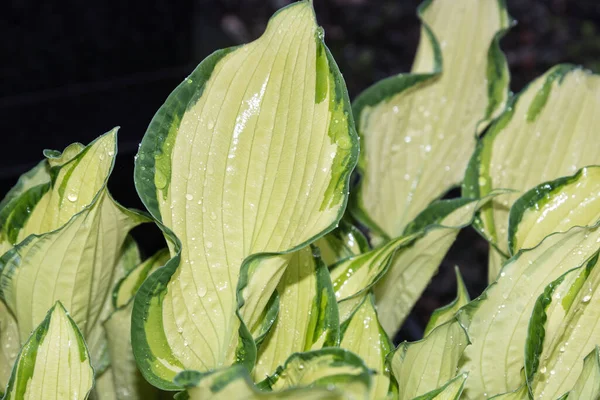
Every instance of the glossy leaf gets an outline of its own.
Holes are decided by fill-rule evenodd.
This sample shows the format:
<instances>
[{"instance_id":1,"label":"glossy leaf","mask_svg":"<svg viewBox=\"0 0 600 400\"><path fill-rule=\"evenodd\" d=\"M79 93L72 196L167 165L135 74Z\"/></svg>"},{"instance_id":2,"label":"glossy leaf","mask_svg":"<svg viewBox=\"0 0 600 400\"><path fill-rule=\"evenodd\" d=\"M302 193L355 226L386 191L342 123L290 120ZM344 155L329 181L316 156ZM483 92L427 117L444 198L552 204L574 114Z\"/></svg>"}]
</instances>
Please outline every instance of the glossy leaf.
<instances>
[{"instance_id":1,"label":"glossy leaf","mask_svg":"<svg viewBox=\"0 0 600 400\"><path fill-rule=\"evenodd\" d=\"M393 346L391 341L383 330L379 322L377 314L374 307L374 299L372 295L367 295L360 306L356 310L351 317L341 325L342 336L340 347L353 352L359 356L369 368L375 371L375 375L372 376L370 399L381 399L385 398L390 390L390 373L386 361L386 357L391 351Z\"/></svg>"},{"instance_id":2,"label":"glossy leaf","mask_svg":"<svg viewBox=\"0 0 600 400\"><path fill-rule=\"evenodd\" d=\"M172 260L142 285L134 307L134 353L144 375L153 384L165 389L176 389L171 380L183 369L206 371L240 362L252 365L255 351L251 334L238 318L236 293L241 265L248 256L262 252L279 253L297 250L335 227L345 207L349 176L357 157L357 140L344 82L322 39L322 31L316 24L311 2L301 1L282 9L271 19L265 32L258 40L243 46L219 51L210 56L172 93L153 119L142 142L136 163L135 183L142 200L168 236Z\"/></svg>"},{"instance_id":3,"label":"glossy leaf","mask_svg":"<svg viewBox=\"0 0 600 400\"><path fill-rule=\"evenodd\" d=\"M508 93L508 71L505 59L497 43L510 24L503 2L495 0L436 0L425 2L418 12L423 24L419 46L411 74L403 74L380 81L360 95L353 104L362 146L359 167L362 180L351 208L353 215L372 230L385 237L392 238L401 235L408 224L432 202L462 180L468 158L475 148L477 135L503 109Z\"/></svg>"},{"instance_id":4,"label":"glossy leaf","mask_svg":"<svg viewBox=\"0 0 600 400\"><path fill-rule=\"evenodd\" d=\"M411 399L424 395L441 387L454 378L457 374L458 362L465 348L469 345L470 341L466 331L457 320L453 319L435 329L423 340L411 343L403 342L398 347L390 356L390 365L392 373L398 383L400 400Z\"/></svg>"},{"instance_id":5,"label":"glossy leaf","mask_svg":"<svg viewBox=\"0 0 600 400\"><path fill-rule=\"evenodd\" d=\"M488 287L481 296L463 308L459 314L461 320L467 328L473 344L465 350L461 364L463 371L470 372L465 388L465 399L479 399L486 394L490 395L508 392L517 389L522 383L520 372L524 365L524 351L527 334L527 325L535 306L537 297L545 291L546 286L570 270L580 266L597 251L600 232L599 227L575 227L565 233L556 233L546 238L543 242L533 249L521 251L506 263L496 282Z\"/></svg>"},{"instance_id":6,"label":"glossy leaf","mask_svg":"<svg viewBox=\"0 0 600 400\"><path fill-rule=\"evenodd\" d=\"M319 349L326 346L336 346L339 342L339 318L335 299L328 271L325 265L311 247L306 247L292 254L276 289L279 296L279 309L277 317L258 349L257 362L253 372L254 380L261 380L275 371L278 366L283 364L292 353ZM263 280L272 278L262 273Z\"/></svg>"},{"instance_id":7,"label":"glossy leaf","mask_svg":"<svg viewBox=\"0 0 600 400\"><path fill-rule=\"evenodd\" d=\"M52 400L75 399L85 399L93 386L93 370L83 336L60 302L57 302L48 312L46 316L24 344L14 368L3 400L12 400L45 399Z\"/></svg>"},{"instance_id":8,"label":"glossy leaf","mask_svg":"<svg viewBox=\"0 0 600 400\"><path fill-rule=\"evenodd\" d=\"M509 214L511 207L524 192L542 183L568 175L587 165L600 164L600 154L597 150L597 139L595 127L600 121L598 110L600 106L600 77L570 65L560 65L553 68L527 86L511 103L507 109L490 128L470 161L463 186L463 195L471 197L483 196L490 191L498 188L512 189L515 193L495 200L482 212L477 225L499 251L495 256L497 261L490 265L489 278L493 282L499 271L502 259L509 255L508 236Z\"/></svg>"}]
</instances>

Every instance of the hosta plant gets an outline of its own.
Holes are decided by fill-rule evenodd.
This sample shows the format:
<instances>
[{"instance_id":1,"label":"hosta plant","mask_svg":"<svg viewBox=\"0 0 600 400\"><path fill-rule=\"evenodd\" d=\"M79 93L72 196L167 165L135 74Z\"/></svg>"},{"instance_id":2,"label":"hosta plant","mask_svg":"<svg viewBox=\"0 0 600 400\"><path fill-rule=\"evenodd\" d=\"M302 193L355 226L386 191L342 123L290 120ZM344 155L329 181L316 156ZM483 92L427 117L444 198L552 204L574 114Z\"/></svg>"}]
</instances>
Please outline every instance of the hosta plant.
<instances>
[{"instance_id":1,"label":"hosta plant","mask_svg":"<svg viewBox=\"0 0 600 400\"><path fill-rule=\"evenodd\" d=\"M134 184L148 213L127 209L116 202L106 188L117 151L117 132L113 129L88 145L72 144L63 151L44 151L45 159L22 177L0 204L0 383L6 399L260 399L264 398L341 399L600 399L600 166L596 129L600 121L600 78L575 66L557 65L517 95L508 93L509 72L498 42L512 22L501 0L428 0L418 9L423 29L412 71L376 83L350 103L342 75L327 47L310 2L304 0L280 10L271 19L263 35L253 43L212 53L171 93L152 120L136 155ZM422 340L395 346L392 340L462 228L473 225L490 244L489 287L472 301L457 268L457 299L433 313ZM142 223L156 224L163 231L166 247L143 261L129 230ZM461 197L440 199L453 187L462 187Z\"/></svg>"}]
</instances>

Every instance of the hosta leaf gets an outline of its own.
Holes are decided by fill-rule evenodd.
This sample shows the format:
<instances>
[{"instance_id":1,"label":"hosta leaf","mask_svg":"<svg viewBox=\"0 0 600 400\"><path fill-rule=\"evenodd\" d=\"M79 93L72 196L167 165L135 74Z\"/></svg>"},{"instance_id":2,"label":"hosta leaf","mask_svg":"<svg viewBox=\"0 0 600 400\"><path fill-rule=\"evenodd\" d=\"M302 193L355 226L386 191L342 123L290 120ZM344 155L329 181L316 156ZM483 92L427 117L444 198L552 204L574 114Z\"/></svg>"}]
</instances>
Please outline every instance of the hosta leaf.
<instances>
[{"instance_id":1,"label":"hosta leaf","mask_svg":"<svg viewBox=\"0 0 600 400\"><path fill-rule=\"evenodd\" d=\"M50 310L39 326L34 330L29 338L23 345L16 362L3 400L40 399L50 400L77 399L85 399L93 385L93 371L87 349L81 333L60 302L57 302Z\"/></svg>"},{"instance_id":2,"label":"hosta leaf","mask_svg":"<svg viewBox=\"0 0 600 400\"><path fill-rule=\"evenodd\" d=\"M509 214L508 241L510 254L516 254L521 248L532 248L551 233L565 231L574 226L583 226L592 225L600 219L600 166L585 167L570 177L565 177L539 185L527 192L514 203Z\"/></svg>"},{"instance_id":3,"label":"hosta leaf","mask_svg":"<svg viewBox=\"0 0 600 400\"><path fill-rule=\"evenodd\" d=\"M16 359L21 346L18 329L15 319L2 301L0 301L0 394L4 391L7 385L12 369L14 363Z\"/></svg>"},{"instance_id":4,"label":"hosta leaf","mask_svg":"<svg viewBox=\"0 0 600 400\"><path fill-rule=\"evenodd\" d=\"M405 342L401 343L395 351L389 356L391 371L398 383L400 400L409 400L440 388L457 375L458 362L464 350L469 344L469 338L466 331L457 320L453 319L435 329L425 338L420 341L411 343Z\"/></svg>"},{"instance_id":5,"label":"hosta leaf","mask_svg":"<svg viewBox=\"0 0 600 400\"><path fill-rule=\"evenodd\" d=\"M600 398L600 350L597 345L584 359L583 368L580 375L577 380L575 385L565 398L572 400L596 399Z\"/></svg>"},{"instance_id":6,"label":"hosta leaf","mask_svg":"<svg viewBox=\"0 0 600 400\"><path fill-rule=\"evenodd\" d=\"M416 398L412 400L458 400L463 392L464 384L469 374L464 373L458 375L454 378L441 387L421 396L416 397Z\"/></svg>"},{"instance_id":7,"label":"hosta leaf","mask_svg":"<svg viewBox=\"0 0 600 400\"><path fill-rule=\"evenodd\" d=\"M502 2L495 0L436 0L426 2L419 12L423 25L419 47L411 74L403 74L383 80L365 91L354 103L354 107L362 148L359 165L362 181L351 210L359 220L383 236L396 237L403 233L406 226L430 203L462 180L467 159L474 149L477 135L503 107L507 97L508 73L504 57L498 46L498 40L511 23Z\"/></svg>"},{"instance_id":8,"label":"hosta leaf","mask_svg":"<svg viewBox=\"0 0 600 400\"><path fill-rule=\"evenodd\" d=\"M331 277L336 298L340 303L344 303L344 312L340 314L341 320L346 320L355 307L346 307L345 305L350 303L356 306L362 302L363 295L385 274L397 250L412 243L418 235L408 235L392 240L378 248L362 254L344 260L334 266L331 271Z\"/></svg>"},{"instance_id":9,"label":"hosta leaf","mask_svg":"<svg viewBox=\"0 0 600 400\"><path fill-rule=\"evenodd\" d=\"M490 399L499 400L529 400L529 395L528 391L527 386L524 385L518 389L517 390L492 396L493 397L489 397Z\"/></svg>"},{"instance_id":10,"label":"hosta leaf","mask_svg":"<svg viewBox=\"0 0 600 400\"><path fill-rule=\"evenodd\" d=\"M313 256L313 250L309 246L293 253L289 259L288 264L277 287L277 291L279 295L279 313L273 325L259 347L257 357L257 363L253 371L254 378L258 381L273 373L279 365L283 364L290 354L337 345L339 341L339 320L336 303L327 267L320 259L317 254ZM263 279L270 279L268 275L262 274Z\"/></svg>"},{"instance_id":11,"label":"hosta leaf","mask_svg":"<svg viewBox=\"0 0 600 400\"><path fill-rule=\"evenodd\" d=\"M74 158L54 172L56 177L50 188L35 207L19 234L30 231L36 232L44 226L50 226L53 230L30 235L0 258L0 296L16 318L22 344L36 326L42 321L47 311L58 300L65 304L87 340L95 366L102 356L100 319L105 312L122 246L130 229L147 219L141 215L128 210L115 203L106 189L106 183L113 164L116 151L116 132L112 131L93 142ZM60 224L66 217L66 223L54 230L54 225ZM67 210L77 213L67 218ZM78 203L74 209L70 203ZM77 198L70 196L77 192ZM109 166L104 167L108 158Z\"/></svg>"},{"instance_id":12,"label":"hosta leaf","mask_svg":"<svg viewBox=\"0 0 600 400\"><path fill-rule=\"evenodd\" d=\"M346 400L350 398L354 398L350 392L346 393L339 389L333 389L321 387L299 388L294 388L278 392L273 392L261 391L254 387L246 369L240 366L234 366L227 369L210 373L204 377L197 373L193 374L196 382L192 379L187 379L188 388L186 395L177 395L175 399L182 400L202 400L206 399L223 400L230 400L233 398L242 400L285 399L335 400ZM366 393L366 387L361 390Z\"/></svg>"},{"instance_id":13,"label":"hosta leaf","mask_svg":"<svg viewBox=\"0 0 600 400\"><path fill-rule=\"evenodd\" d=\"M50 176L48 162L45 160L39 163L30 170L20 176L17 182L4 197L0 203L0 210L2 210L12 201L18 198L30 189L36 186L48 183L50 182Z\"/></svg>"},{"instance_id":14,"label":"hosta leaf","mask_svg":"<svg viewBox=\"0 0 600 400\"><path fill-rule=\"evenodd\" d=\"M280 366L274 374L261 383L261 387L275 391L281 391L292 388L313 387L334 387L347 392L354 398L367 398L371 383L371 372L360 358L352 352L338 348L326 348L318 350L290 355L284 365Z\"/></svg>"},{"instance_id":15,"label":"hosta leaf","mask_svg":"<svg viewBox=\"0 0 600 400\"><path fill-rule=\"evenodd\" d=\"M392 349L392 343L380 325L374 306L374 299L372 295L367 295L352 316L341 325L342 337L340 347L353 352L363 359L366 365L377 373L372 376L370 399L384 399L390 389L390 374L386 362L386 356Z\"/></svg>"},{"instance_id":16,"label":"hosta leaf","mask_svg":"<svg viewBox=\"0 0 600 400\"><path fill-rule=\"evenodd\" d=\"M465 350L461 370L470 372L465 388L465 394L467 399L480 399L486 394L505 393L520 387L522 382L520 371L524 365L524 348L527 334L527 322L532 314L538 296L544 292L546 286L568 271L581 265L597 251L600 237L600 227L575 227L564 233L557 233L548 237L535 248L519 252L505 264L496 282L488 287L481 296L462 309L459 313L462 322L466 325L473 344Z\"/></svg>"},{"instance_id":17,"label":"hosta leaf","mask_svg":"<svg viewBox=\"0 0 600 400\"><path fill-rule=\"evenodd\" d=\"M117 400L133 400L137 399L144 400L156 399L158 395L158 391L146 381L138 370L133 354L131 346L131 314L133 307L133 302L129 302L128 304L114 312L104 324L104 327L107 333L108 346L111 362L111 369L107 372L112 374L114 383L114 389Z\"/></svg>"},{"instance_id":18,"label":"hosta leaf","mask_svg":"<svg viewBox=\"0 0 600 400\"><path fill-rule=\"evenodd\" d=\"M470 302L470 297L461 275L458 267L455 267L455 271L457 283L457 297L449 304L434 311L425 329L424 336L426 336L435 328L452 319L460 308Z\"/></svg>"},{"instance_id":19,"label":"hosta leaf","mask_svg":"<svg viewBox=\"0 0 600 400\"><path fill-rule=\"evenodd\" d=\"M538 300L531 319L527 343L525 364L530 392L537 398L545 398L554 399L571 389L577 380L583 368L582 357L596 348L596 344L600 342L600 329L597 324L600 320L598 286L600 282L600 268L597 264L599 256L597 252L584 266L549 285L545 292ZM552 290L553 284L557 288Z\"/></svg>"},{"instance_id":20,"label":"hosta leaf","mask_svg":"<svg viewBox=\"0 0 600 400\"><path fill-rule=\"evenodd\" d=\"M416 240L412 246L408 246L398 251L388 270L384 279L380 280L374 288L378 312L383 326L388 335L393 336L400 328L404 320L418 299L437 270L447 252L461 229L471 223L475 213L489 198L478 201L466 199L445 200L434 202L413 221L407 228L405 234L421 233L422 237Z\"/></svg>"},{"instance_id":21,"label":"hosta leaf","mask_svg":"<svg viewBox=\"0 0 600 400\"><path fill-rule=\"evenodd\" d=\"M141 285L148 276L158 268L163 266L170 258L167 248L159 251L142 263L138 263L136 267L130 270L129 273L118 282L113 294L113 298L114 306L117 308L124 306L132 299Z\"/></svg>"},{"instance_id":22,"label":"hosta leaf","mask_svg":"<svg viewBox=\"0 0 600 400\"><path fill-rule=\"evenodd\" d=\"M349 222L342 219L338 227L334 230L316 241L315 244L319 247L322 260L329 266L347 258L367 252L370 248L367 240L360 230L354 226Z\"/></svg>"},{"instance_id":23,"label":"hosta leaf","mask_svg":"<svg viewBox=\"0 0 600 400\"><path fill-rule=\"evenodd\" d=\"M143 284L136 299L133 325L135 357L146 378L161 388L176 389L171 381L182 368L205 371L229 365L237 361L252 365L253 343L249 333L236 316L236 291L241 264L249 255L264 252L276 253L297 250L335 227L345 207L350 173L356 161L358 148L345 85L335 63L324 44L310 1L300 1L281 10L271 19L265 32L258 40L240 47L218 51L206 59L169 97L154 118L142 142L135 168L136 187L144 203L169 237L172 260Z\"/></svg>"},{"instance_id":24,"label":"hosta leaf","mask_svg":"<svg viewBox=\"0 0 600 400\"><path fill-rule=\"evenodd\" d=\"M482 196L496 188L513 189L515 193L495 200L482 211L478 226L502 253L508 254L508 234L509 214L511 207L524 191L542 183L575 173L579 168L593 164L600 164L600 154L597 150L597 139L595 127L600 121L600 77L569 65L558 65L534 81L514 99L508 109L491 127L470 161L463 186L463 195L473 197ZM492 282L498 274L500 265L496 262L489 271L489 278Z\"/></svg>"}]
</instances>

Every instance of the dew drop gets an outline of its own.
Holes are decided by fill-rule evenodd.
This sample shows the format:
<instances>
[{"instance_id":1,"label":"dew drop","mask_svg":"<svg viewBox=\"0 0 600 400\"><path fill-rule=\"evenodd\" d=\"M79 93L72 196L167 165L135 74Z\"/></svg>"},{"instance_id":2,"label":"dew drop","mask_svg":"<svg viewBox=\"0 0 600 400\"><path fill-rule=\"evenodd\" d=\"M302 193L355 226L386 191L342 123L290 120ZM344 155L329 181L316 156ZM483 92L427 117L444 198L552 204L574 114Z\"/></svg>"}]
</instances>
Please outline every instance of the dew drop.
<instances>
[{"instance_id":1,"label":"dew drop","mask_svg":"<svg viewBox=\"0 0 600 400\"><path fill-rule=\"evenodd\" d=\"M583 297L582 300L583 303L588 303L591 299L591 295L587 295Z\"/></svg>"},{"instance_id":2,"label":"dew drop","mask_svg":"<svg viewBox=\"0 0 600 400\"><path fill-rule=\"evenodd\" d=\"M79 196L75 193L70 193L67 197L68 200L72 202L73 202L77 201L78 197Z\"/></svg>"},{"instance_id":3,"label":"dew drop","mask_svg":"<svg viewBox=\"0 0 600 400\"><path fill-rule=\"evenodd\" d=\"M205 287L199 287L198 290L198 294L200 297L204 297L207 293L207 288Z\"/></svg>"},{"instance_id":4,"label":"dew drop","mask_svg":"<svg viewBox=\"0 0 600 400\"><path fill-rule=\"evenodd\" d=\"M193 195L189 193L187 194L185 195L187 196L185 196L188 201L194 200L193 199Z\"/></svg>"},{"instance_id":5,"label":"dew drop","mask_svg":"<svg viewBox=\"0 0 600 400\"><path fill-rule=\"evenodd\" d=\"M212 246L212 242L208 241L204 244L206 244L206 247L210 249L211 247L212 249L213 244Z\"/></svg>"}]
</instances>

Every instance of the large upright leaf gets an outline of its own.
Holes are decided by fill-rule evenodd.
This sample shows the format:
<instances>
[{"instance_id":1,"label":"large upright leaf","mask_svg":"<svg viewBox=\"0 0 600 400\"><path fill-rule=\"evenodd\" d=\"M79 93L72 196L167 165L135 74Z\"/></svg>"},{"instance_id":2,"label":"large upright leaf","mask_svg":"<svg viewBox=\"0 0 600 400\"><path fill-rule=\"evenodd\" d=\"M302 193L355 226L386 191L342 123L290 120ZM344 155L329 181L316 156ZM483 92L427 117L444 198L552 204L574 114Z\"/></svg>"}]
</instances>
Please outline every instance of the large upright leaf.
<instances>
[{"instance_id":1,"label":"large upright leaf","mask_svg":"<svg viewBox=\"0 0 600 400\"><path fill-rule=\"evenodd\" d=\"M457 375L458 362L464 350L470 343L468 334L457 319L453 319L433 330L427 337L420 341L411 343L403 342L398 347L389 357L391 370L398 383L400 400L409 400L435 390L444 385Z\"/></svg>"},{"instance_id":2,"label":"large upright leaf","mask_svg":"<svg viewBox=\"0 0 600 400\"><path fill-rule=\"evenodd\" d=\"M508 234L509 214L511 207L523 192L541 183L574 173L583 166L600 163L600 153L597 148L597 136L596 127L600 122L600 77L584 70L568 65L558 65L534 81L515 98L504 114L498 118L478 147L469 164L463 187L463 195L471 197L483 196L495 188L514 189L514 194L493 201L482 213L478 226L499 251L491 251L497 261L490 265L489 278L492 282L499 272L501 260L508 255Z\"/></svg>"},{"instance_id":3,"label":"large upright leaf","mask_svg":"<svg viewBox=\"0 0 600 400\"><path fill-rule=\"evenodd\" d=\"M527 192L515 202L510 211L508 231L508 244L510 254L516 254L521 248L531 248L538 244L545 237L552 233L565 231L574 226L583 226L592 225L600 219L600 166L585 167L570 177L565 177L539 185Z\"/></svg>"},{"instance_id":4,"label":"large upright leaf","mask_svg":"<svg viewBox=\"0 0 600 400\"><path fill-rule=\"evenodd\" d=\"M418 51L410 74L403 74L383 80L365 91L355 102L354 107L362 148L359 165L362 181L351 210L356 217L380 235L394 237L402 234L406 225L433 201L462 180L468 157L474 151L477 135L504 106L508 88L508 72L505 60L497 41L511 23L502 0L435 0L425 2L418 11L423 24Z\"/></svg>"},{"instance_id":5,"label":"large upright leaf","mask_svg":"<svg viewBox=\"0 0 600 400\"><path fill-rule=\"evenodd\" d=\"M537 297L545 291L546 286L571 269L579 267L597 251L600 246L600 229L597 225L593 227L575 227L564 233L556 233L546 238L543 242L533 249L521 251L505 264L496 282L488 287L482 295L463 308L459 314L462 322L466 325L473 344L465 350L462 362L462 370L469 373L469 378L466 383L465 394L467 399L481 399L485 394L490 395L509 392L520 387L522 383L520 371L524 366L524 350L527 334L527 325L535 305Z\"/></svg>"},{"instance_id":6,"label":"large upright leaf","mask_svg":"<svg viewBox=\"0 0 600 400\"><path fill-rule=\"evenodd\" d=\"M249 255L264 252L288 252L298 249L334 228L345 208L349 175L356 161L358 148L345 85L335 63L324 44L322 31L316 24L311 2L304 0L282 9L270 21L264 34L257 40L244 46L218 51L204 60L170 96L155 116L141 144L135 171L136 187L145 205L163 228L170 241L172 260L143 284L136 298L133 326L135 357L147 379L161 388L176 389L171 380L182 369L205 371L231 364L237 360L252 364L255 351L249 333L236 316L236 289L241 265Z\"/></svg>"},{"instance_id":7,"label":"large upright leaf","mask_svg":"<svg viewBox=\"0 0 600 400\"><path fill-rule=\"evenodd\" d=\"M93 371L84 339L76 324L67 313L61 303L57 302L50 310L39 326L34 330L29 338L24 344L14 368L3 400L32 400L43 399L52 400L75 399L85 399L93 386Z\"/></svg>"},{"instance_id":8,"label":"large upright leaf","mask_svg":"<svg viewBox=\"0 0 600 400\"><path fill-rule=\"evenodd\" d=\"M54 167L52 181L47 190L31 210L30 214L20 226L12 225L18 238L27 237L0 258L0 295L15 317L19 329L21 344L43 319L47 311L58 299L66 306L93 350L92 359L96 365L100 358L103 348L98 343L102 338L100 320L108 302L122 246L130 229L147 219L141 215L123 208L112 199L106 188L108 177L113 166L116 153L116 131L114 130L93 142L65 164Z\"/></svg>"},{"instance_id":9,"label":"large upright leaf","mask_svg":"<svg viewBox=\"0 0 600 400\"><path fill-rule=\"evenodd\" d=\"M369 398L378 400L386 397L390 389L390 372L385 358L392 349L392 343L380 325L376 311L374 307L374 299L372 295L365 296L363 301L349 319L344 322L341 327L342 333L342 338L340 347L351 351L361 357L367 366L376 372L371 379L371 390Z\"/></svg>"},{"instance_id":10,"label":"large upright leaf","mask_svg":"<svg viewBox=\"0 0 600 400\"><path fill-rule=\"evenodd\" d=\"M328 271L325 265L317 255L313 255L312 247L308 246L295 252L291 256L276 290L279 296L279 310L277 318L258 348L257 362L253 372L255 380L262 380L267 376L275 372L276 368L284 363L290 354L337 345L339 341L339 320L336 303ZM263 279L271 279L265 275Z\"/></svg>"}]
</instances>

